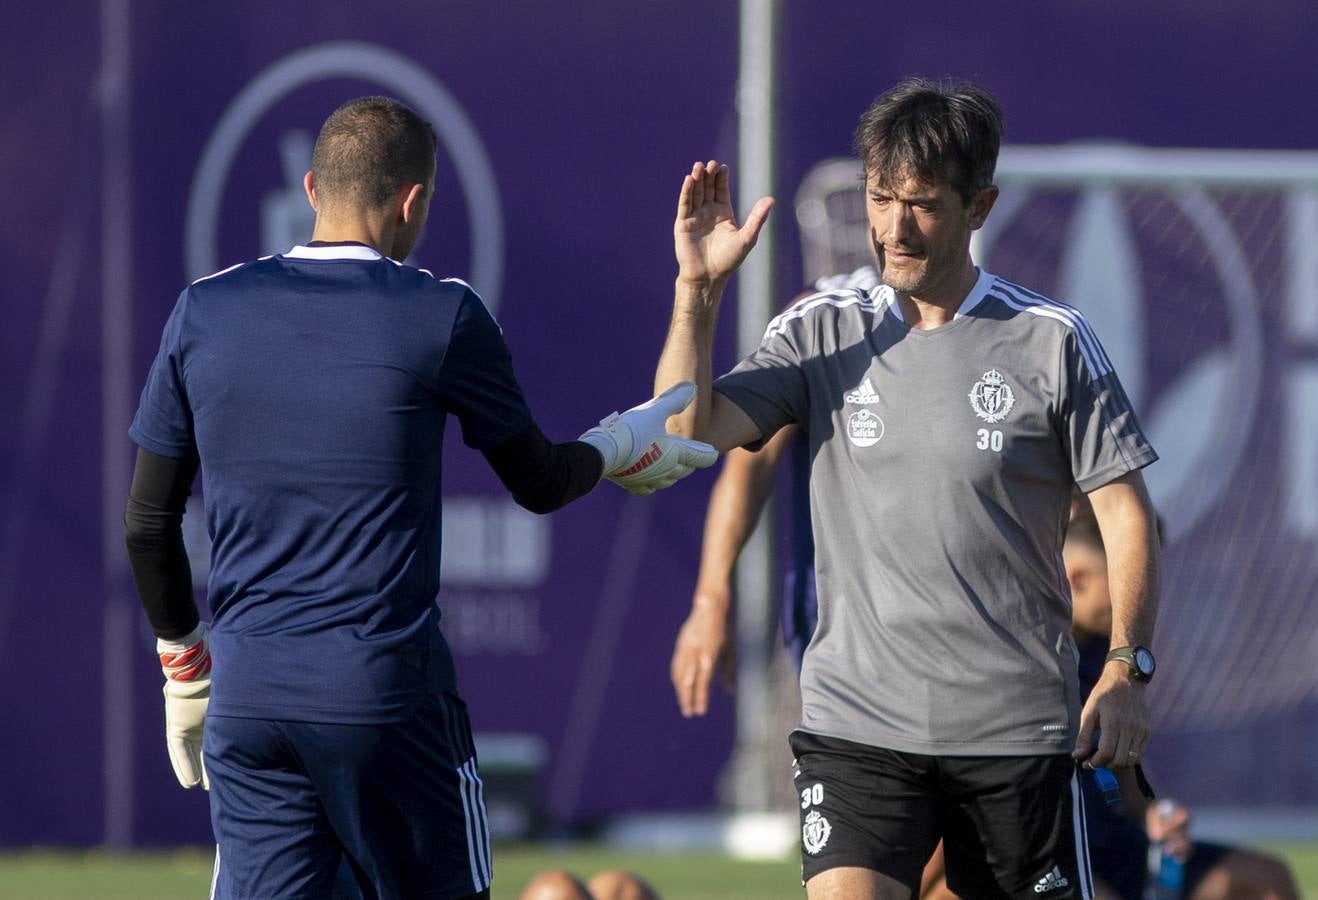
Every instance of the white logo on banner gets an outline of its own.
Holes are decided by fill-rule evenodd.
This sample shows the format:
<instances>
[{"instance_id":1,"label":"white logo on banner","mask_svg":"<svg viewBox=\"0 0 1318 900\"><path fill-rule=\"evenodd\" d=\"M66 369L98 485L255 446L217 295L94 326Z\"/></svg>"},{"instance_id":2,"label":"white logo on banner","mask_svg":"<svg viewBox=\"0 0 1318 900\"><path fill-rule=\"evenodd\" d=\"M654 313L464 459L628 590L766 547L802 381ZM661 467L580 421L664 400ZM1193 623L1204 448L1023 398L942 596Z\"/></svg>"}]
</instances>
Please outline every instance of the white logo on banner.
<instances>
[{"instance_id":1,"label":"white logo on banner","mask_svg":"<svg viewBox=\"0 0 1318 900\"><path fill-rule=\"evenodd\" d=\"M465 279L475 286L492 312L497 310L503 274L503 221L494 173L477 131L458 102L429 71L392 49L362 42L330 42L300 49L265 69L241 91L219 120L204 149L189 196L185 228L185 264L189 279L201 278L235 262L218 258L217 239L221 210L232 165L247 138L270 108L296 89L324 80L350 79L379 84L431 122L461 184L467 208L472 256ZM286 187L261 199L262 252L279 252L309 237L312 214L302 194L301 179L309 165L312 137L303 130L292 130L281 136L279 150Z\"/></svg>"}]
</instances>

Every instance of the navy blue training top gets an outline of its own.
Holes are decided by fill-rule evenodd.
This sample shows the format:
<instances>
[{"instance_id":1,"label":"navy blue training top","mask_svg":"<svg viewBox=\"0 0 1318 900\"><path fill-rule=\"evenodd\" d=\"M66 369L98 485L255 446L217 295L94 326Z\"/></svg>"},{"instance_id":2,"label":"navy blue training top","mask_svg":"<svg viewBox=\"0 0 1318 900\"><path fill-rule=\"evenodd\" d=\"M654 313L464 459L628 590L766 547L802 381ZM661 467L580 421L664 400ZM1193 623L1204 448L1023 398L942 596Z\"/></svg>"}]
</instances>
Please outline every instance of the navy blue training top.
<instances>
[{"instance_id":1,"label":"navy blue training top","mask_svg":"<svg viewBox=\"0 0 1318 900\"><path fill-rule=\"evenodd\" d=\"M199 456L212 551L209 592L214 673L209 711L215 715L349 723L403 720L424 696L456 686L451 654L439 631L438 590L441 529L441 444L447 414L457 416L467 446L487 449L526 429L532 422L498 325L469 285L393 261L362 245L309 246L241 265L196 282L182 292L166 326L129 435L142 449L169 457Z\"/></svg>"}]
</instances>

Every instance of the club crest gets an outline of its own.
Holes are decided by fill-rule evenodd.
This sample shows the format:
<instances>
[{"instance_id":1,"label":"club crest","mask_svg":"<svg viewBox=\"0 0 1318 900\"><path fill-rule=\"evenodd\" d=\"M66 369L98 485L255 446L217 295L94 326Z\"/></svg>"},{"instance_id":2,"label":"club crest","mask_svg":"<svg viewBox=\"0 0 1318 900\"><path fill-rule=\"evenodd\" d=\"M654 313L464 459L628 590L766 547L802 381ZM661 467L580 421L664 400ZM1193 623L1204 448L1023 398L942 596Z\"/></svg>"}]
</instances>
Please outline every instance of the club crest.
<instances>
[{"instance_id":1,"label":"club crest","mask_svg":"<svg viewBox=\"0 0 1318 900\"><path fill-rule=\"evenodd\" d=\"M805 818L802 834L804 848L810 855L817 855L825 846L831 833L831 826L826 818L817 810L813 810Z\"/></svg>"},{"instance_id":2,"label":"club crest","mask_svg":"<svg viewBox=\"0 0 1318 900\"><path fill-rule=\"evenodd\" d=\"M972 408L978 417L989 423L1001 422L1009 414L1016 401L1012 388L996 369L990 369L975 384L968 395Z\"/></svg>"}]
</instances>

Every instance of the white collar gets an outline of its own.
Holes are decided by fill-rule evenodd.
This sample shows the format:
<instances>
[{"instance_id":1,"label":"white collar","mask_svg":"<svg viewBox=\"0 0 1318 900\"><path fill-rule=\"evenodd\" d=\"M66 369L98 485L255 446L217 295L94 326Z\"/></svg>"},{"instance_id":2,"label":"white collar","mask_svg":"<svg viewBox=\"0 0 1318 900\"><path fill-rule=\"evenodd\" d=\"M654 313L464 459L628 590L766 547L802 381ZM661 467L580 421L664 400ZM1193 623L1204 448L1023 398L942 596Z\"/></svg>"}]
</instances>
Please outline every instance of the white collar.
<instances>
[{"instance_id":1,"label":"white collar","mask_svg":"<svg viewBox=\"0 0 1318 900\"><path fill-rule=\"evenodd\" d=\"M984 300L996 277L984 270L979 268L977 280L955 312L952 321L963 317ZM886 296L883 298L889 313L904 323L904 318L894 290L883 284Z\"/></svg>"},{"instance_id":2,"label":"white collar","mask_svg":"<svg viewBox=\"0 0 1318 900\"><path fill-rule=\"evenodd\" d=\"M326 246L313 246L297 245L282 255L286 258L297 259L328 260L349 260L374 261L382 259L383 255L371 247L354 244L334 244Z\"/></svg>"}]
</instances>

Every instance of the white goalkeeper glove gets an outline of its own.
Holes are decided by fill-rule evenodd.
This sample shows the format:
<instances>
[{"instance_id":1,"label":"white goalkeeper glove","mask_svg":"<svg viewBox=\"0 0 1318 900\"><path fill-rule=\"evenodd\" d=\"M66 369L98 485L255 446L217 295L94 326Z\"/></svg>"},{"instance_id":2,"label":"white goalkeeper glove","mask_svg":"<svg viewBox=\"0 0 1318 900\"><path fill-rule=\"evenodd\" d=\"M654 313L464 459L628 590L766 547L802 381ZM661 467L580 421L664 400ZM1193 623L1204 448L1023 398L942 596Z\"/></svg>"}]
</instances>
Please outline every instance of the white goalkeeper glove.
<instances>
[{"instance_id":1,"label":"white goalkeeper glove","mask_svg":"<svg viewBox=\"0 0 1318 900\"><path fill-rule=\"evenodd\" d=\"M674 385L658 396L621 414L614 412L578 439L598 449L604 461L604 477L637 495L647 495L671 485L696 469L711 466L719 456L714 447L706 443L679 437L666 432L666 420L686 408L696 395L696 386L685 380Z\"/></svg>"},{"instance_id":2,"label":"white goalkeeper glove","mask_svg":"<svg viewBox=\"0 0 1318 900\"><path fill-rule=\"evenodd\" d=\"M172 766L179 782L185 788L195 787L199 783L208 791L209 786L202 755L202 741L205 717L209 699L211 660L208 644L208 627L201 622L189 635L178 641L157 640L157 651L166 680L164 690L167 746Z\"/></svg>"}]
</instances>

